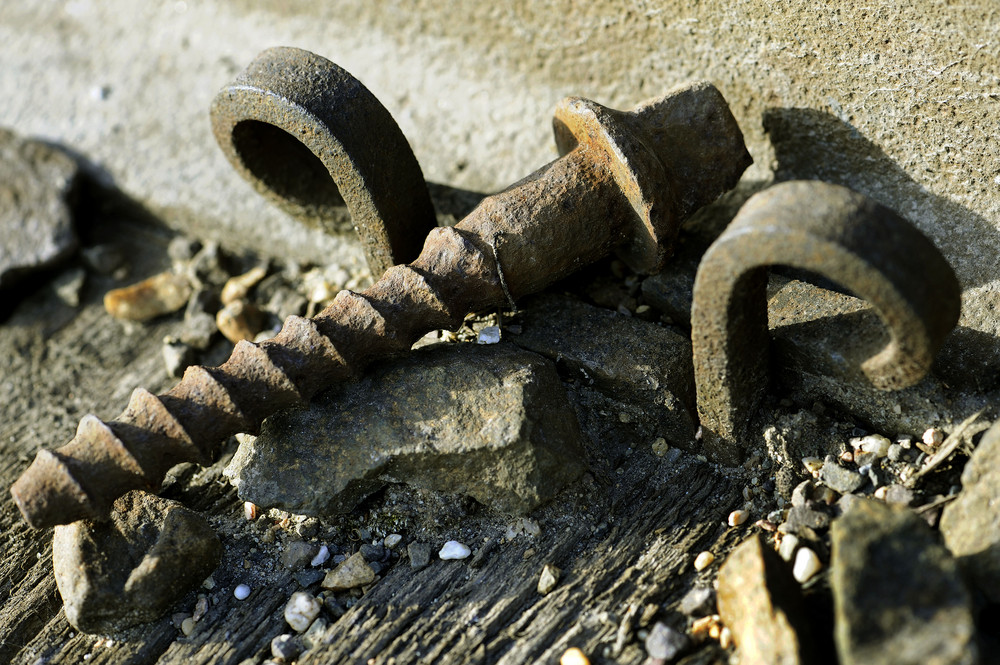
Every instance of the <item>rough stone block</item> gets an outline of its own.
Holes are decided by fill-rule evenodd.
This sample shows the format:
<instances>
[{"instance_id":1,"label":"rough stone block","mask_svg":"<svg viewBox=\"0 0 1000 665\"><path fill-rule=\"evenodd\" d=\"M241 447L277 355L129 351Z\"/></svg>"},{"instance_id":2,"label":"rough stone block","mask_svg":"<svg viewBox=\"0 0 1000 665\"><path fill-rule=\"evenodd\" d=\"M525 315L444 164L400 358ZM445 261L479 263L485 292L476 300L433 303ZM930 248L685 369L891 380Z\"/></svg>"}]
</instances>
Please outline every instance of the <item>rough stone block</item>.
<instances>
[{"instance_id":1,"label":"rough stone block","mask_svg":"<svg viewBox=\"0 0 1000 665\"><path fill-rule=\"evenodd\" d=\"M243 499L261 505L316 515L345 512L390 481L443 492L466 494L502 512L525 513L547 500L584 471L579 424L553 365L544 358L506 344L491 345L439 345L416 351L406 358L380 363L359 382L334 387L305 407L281 413L266 420L259 436L244 443L227 470Z\"/></svg>"}]
</instances>

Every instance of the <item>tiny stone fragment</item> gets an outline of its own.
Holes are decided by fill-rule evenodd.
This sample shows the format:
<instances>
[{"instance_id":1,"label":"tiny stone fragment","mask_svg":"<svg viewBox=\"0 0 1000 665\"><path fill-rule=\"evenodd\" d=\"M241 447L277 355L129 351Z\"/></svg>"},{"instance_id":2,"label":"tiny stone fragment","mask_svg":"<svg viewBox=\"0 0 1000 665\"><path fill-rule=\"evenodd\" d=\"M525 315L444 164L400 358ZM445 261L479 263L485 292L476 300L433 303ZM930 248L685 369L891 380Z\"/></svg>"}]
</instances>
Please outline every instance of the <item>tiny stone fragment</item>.
<instances>
[{"instance_id":1,"label":"tiny stone fragment","mask_svg":"<svg viewBox=\"0 0 1000 665\"><path fill-rule=\"evenodd\" d=\"M272 656L280 662L290 662L296 659L302 653L302 647L299 641L292 634L282 634L272 639L270 646Z\"/></svg>"},{"instance_id":2,"label":"tiny stone fragment","mask_svg":"<svg viewBox=\"0 0 1000 665\"><path fill-rule=\"evenodd\" d=\"M309 564L312 567L322 566L330 558L331 554L328 545L322 545L319 550L311 560Z\"/></svg>"},{"instance_id":3,"label":"tiny stone fragment","mask_svg":"<svg viewBox=\"0 0 1000 665\"><path fill-rule=\"evenodd\" d=\"M408 545L407 550L410 560L411 569L419 570L428 566L430 562L432 553L432 548L429 543L413 542Z\"/></svg>"},{"instance_id":4,"label":"tiny stone fragment","mask_svg":"<svg viewBox=\"0 0 1000 665\"><path fill-rule=\"evenodd\" d=\"M120 248L115 245L107 244L101 244L90 247L82 248L79 252L85 266L97 274L106 275L110 275L125 263L125 258Z\"/></svg>"},{"instance_id":5,"label":"tiny stone fragment","mask_svg":"<svg viewBox=\"0 0 1000 665\"><path fill-rule=\"evenodd\" d=\"M461 542L451 540L444 544L439 552L439 558L443 560L458 560L467 558L471 553L470 548Z\"/></svg>"},{"instance_id":6,"label":"tiny stone fragment","mask_svg":"<svg viewBox=\"0 0 1000 665\"><path fill-rule=\"evenodd\" d=\"M74 308L79 306L80 302L80 294L86 279L86 271L82 268L75 268L63 272L53 281L52 285L58 297L67 305Z\"/></svg>"},{"instance_id":7,"label":"tiny stone fragment","mask_svg":"<svg viewBox=\"0 0 1000 665\"><path fill-rule=\"evenodd\" d=\"M220 332L230 341L234 343L245 340L253 340L263 327L264 323L264 317L262 313L257 307L245 300L238 300L225 305L216 315L216 324Z\"/></svg>"},{"instance_id":8,"label":"tiny stone fragment","mask_svg":"<svg viewBox=\"0 0 1000 665\"><path fill-rule=\"evenodd\" d=\"M545 564L540 574L537 586L538 594L546 595L556 588L561 575L561 570L557 567L551 564Z\"/></svg>"},{"instance_id":9,"label":"tiny stone fragment","mask_svg":"<svg viewBox=\"0 0 1000 665\"><path fill-rule=\"evenodd\" d=\"M322 587L336 591L342 591L368 585L375 581L376 574L368 563L360 553L355 553L327 574L322 583Z\"/></svg>"},{"instance_id":10,"label":"tiny stone fragment","mask_svg":"<svg viewBox=\"0 0 1000 665\"><path fill-rule=\"evenodd\" d=\"M187 344L173 337L168 336L163 339L162 354L165 368L169 376L176 378L181 377L187 367L196 364L197 360L197 351Z\"/></svg>"},{"instance_id":11,"label":"tiny stone fragment","mask_svg":"<svg viewBox=\"0 0 1000 665\"><path fill-rule=\"evenodd\" d=\"M104 305L107 312L114 317L122 320L144 321L180 310L186 305L192 290L191 283L187 277L170 271L166 271L153 276L136 284L107 292L104 297Z\"/></svg>"},{"instance_id":12,"label":"tiny stone fragment","mask_svg":"<svg viewBox=\"0 0 1000 665\"><path fill-rule=\"evenodd\" d=\"M856 492L862 487L867 480L865 476L840 466L836 462L828 461L823 464L819 472L819 479L826 485L832 489L842 494L847 494Z\"/></svg>"},{"instance_id":13,"label":"tiny stone fragment","mask_svg":"<svg viewBox=\"0 0 1000 665\"><path fill-rule=\"evenodd\" d=\"M684 614L690 616L699 616L713 613L715 606L715 592L711 587L703 586L697 586L689 590L681 600L679 604L679 610Z\"/></svg>"},{"instance_id":14,"label":"tiny stone fragment","mask_svg":"<svg viewBox=\"0 0 1000 665\"><path fill-rule=\"evenodd\" d=\"M178 503L139 491L132 491L116 500L108 522L81 521L55 527L53 539L53 569L69 623L82 632L113 632L136 624L154 620L166 612L178 599L205 579L218 564L222 550L219 540L205 519Z\"/></svg>"},{"instance_id":15,"label":"tiny stone fragment","mask_svg":"<svg viewBox=\"0 0 1000 665\"><path fill-rule=\"evenodd\" d=\"M690 645L690 641L684 633L676 630L663 622L656 622L650 630L644 642L647 653L650 658L669 661L675 658Z\"/></svg>"},{"instance_id":16,"label":"tiny stone fragment","mask_svg":"<svg viewBox=\"0 0 1000 665\"><path fill-rule=\"evenodd\" d=\"M729 514L727 522L730 527L733 527L741 525L745 523L749 517L749 512L741 509L733 511Z\"/></svg>"},{"instance_id":17,"label":"tiny stone fragment","mask_svg":"<svg viewBox=\"0 0 1000 665\"><path fill-rule=\"evenodd\" d=\"M786 562L781 559L759 534L755 534L735 548L721 567L718 576L718 609L723 622L729 627L742 663L812 663L811 655L812 643L808 626L808 616L804 609L801 589L793 577Z\"/></svg>"},{"instance_id":18,"label":"tiny stone fragment","mask_svg":"<svg viewBox=\"0 0 1000 665\"><path fill-rule=\"evenodd\" d=\"M241 584L234 588L233 595L238 600L245 600L251 594L251 588L245 584Z\"/></svg>"},{"instance_id":19,"label":"tiny stone fragment","mask_svg":"<svg viewBox=\"0 0 1000 665\"><path fill-rule=\"evenodd\" d=\"M977 647L971 597L960 576L956 562L939 542L937 536L918 515L905 508L863 499L855 501L847 513L833 523L830 583L834 600L836 646L842 665L970 664L977 662Z\"/></svg>"},{"instance_id":20,"label":"tiny stone fragment","mask_svg":"<svg viewBox=\"0 0 1000 665\"><path fill-rule=\"evenodd\" d=\"M240 300L245 299L252 288L266 276L267 272L266 266L256 266L249 271L240 275L232 277L228 279L222 289L220 298L223 305L227 305L233 302Z\"/></svg>"},{"instance_id":21,"label":"tiny stone fragment","mask_svg":"<svg viewBox=\"0 0 1000 665\"><path fill-rule=\"evenodd\" d=\"M859 443L859 447L861 451L874 454L879 458L886 457L892 444L888 438L877 434L874 434L863 437Z\"/></svg>"},{"instance_id":22,"label":"tiny stone fragment","mask_svg":"<svg viewBox=\"0 0 1000 665\"><path fill-rule=\"evenodd\" d=\"M702 571L712 564L714 562L715 558L714 554L709 551L703 551L696 556L694 563L694 567L696 571Z\"/></svg>"},{"instance_id":23,"label":"tiny stone fragment","mask_svg":"<svg viewBox=\"0 0 1000 665\"><path fill-rule=\"evenodd\" d=\"M384 538L383 543L385 547L391 550L395 548L402 540L402 535L394 533L388 535Z\"/></svg>"},{"instance_id":24,"label":"tiny stone fragment","mask_svg":"<svg viewBox=\"0 0 1000 665\"><path fill-rule=\"evenodd\" d=\"M900 484L894 484L883 487L885 490L883 499L886 503L904 506L908 506L914 501L914 494L912 490Z\"/></svg>"},{"instance_id":25,"label":"tiny stone fragment","mask_svg":"<svg viewBox=\"0 0 1000 665\"><path fill-rule=\"evenodd\" d=\"M798 582L805 583L821 570L822 564L816 553L811 549L807 547L799 548L795 556L795 561L793 569L793 575Z\"/></svg>"},{"instance_id":26,"label":"tiny stone fragment","mask_svg":"<svg viewBox=\"0 0 1000 665\"><path fill-rule=\"evenodd\" d=\"M322 643L323 637L329 625L325 619L319 617L310 625L306 632L301 635L300 638L305 649L310 649L314 648Z\"/></svg>"},{"instance_id":27,"label":"tiny stone fragment","mask_svg":"<svg viewBox=\"0 0 1000 665\"><path fill-rule=\"evenodd\" d=\"M559 665L590 665L590 661L581 649L573 647L566 650L560 658Z\"/></svg>"},{"instance_id":28,"label":"tiny stone fragment","mask_svg":"<svg viewBox=\"0 0 1000 665\"><path fill-rule=\"evenodd\" d=\"M799 538L793 534L787 534L782 539L779 546L778 552L782 559L788 562L792 562L799 545Z\"/></svg>"},{"instance_id":29,"label":"tiny stone fragment","mask_svg":"<svg viewBox=\"0 0 1000 665\"><path fill-rule=\"evenodd\" d=\"M929 428L923 433L922 438L923 443L929 446L935 447L940 446L943 442L945 437L943 431L937 428Z\"/></svg>"},{"instance_id":30,"label":"tiny stone fragment","mask_svg":"<svg viewBox=\"0 0 1000 665\"><path fill-rule=\"evenodd\" d=\"M326 572L319 569L311 568L296 572L293 576L297 583L302 587L307 588L319 583L324 579Z\"/></svg>"},{"instance_id":31,"label":"tiny stone fragment","mask_svg":"<svg viewBox=\"0 0 1000 665\"><path fill-rule=\"evenodd\" d=\"M289 626L298 633L305 632L319 614L323 604L308 592L298 591L291 596L284 609L284 617Z\"/></svg>"},{"instance_id":32,"label":"tiny stone fragment","mask_svg":"<svg viewBox=\"0 0 1000 665\"><path fill-rule=\"evenodd\" d=\"M292 541L287 544L280 556L280 560L283 567L293 571L297 571L311 564L312 559L319 553L320 547L316 544L303 541Z\"/></svg>"},{"instance_id":33,"label":"tiny stone fragment","mask_svg":"<svg viewBox=\"0 0 1000 665\"><path fill-rule=\"evenodd\" d=\"M477 344L496 344L500 342L501 338L501 332L499 326L486 326L478 333Z\"/></svg>"}]
</instances>

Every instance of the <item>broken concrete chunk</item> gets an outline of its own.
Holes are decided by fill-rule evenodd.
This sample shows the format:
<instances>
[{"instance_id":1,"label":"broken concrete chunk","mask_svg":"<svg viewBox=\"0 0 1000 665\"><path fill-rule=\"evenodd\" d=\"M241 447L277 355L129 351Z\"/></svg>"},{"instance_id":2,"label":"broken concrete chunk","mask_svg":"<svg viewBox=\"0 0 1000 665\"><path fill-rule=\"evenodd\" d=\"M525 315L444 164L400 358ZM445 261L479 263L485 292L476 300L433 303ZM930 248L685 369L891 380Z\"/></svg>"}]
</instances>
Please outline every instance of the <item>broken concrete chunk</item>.
<instances>
[{"instance_id":1,"label":"broken concrete chunk","mask_svg":"<svg viewBox=\"0 0 1000 665\"><path fill-rule=\"evenodd\" d=\"M522 316L522 334L512 336L512 340L520 346L553 359L560 367L586 385L591 385L617 399L644 405L644 412L659 420L656 429L671 443L689 449L693 446L696 427L693 417L694 387L690 339L676 330L594 307L565 296L546 295L532 299Z\"/></svg>"},{"instance_id":2,"label":"broken concrete chunk","mask_svg":"<svg viewBox=\"0 0 1000 665\"><path fill-rule=\"evenodd\" d=\"M219 562L223 550L218 538L206 520L177 502L139 491L131 491L115 501L110 520L106 522L80 521L55 528L53 540L53 566L57 585L64 602L67 620L77 629L89 633L118 631L136 624L155 620L166 612L180 598L210 575Z\"/></svg>"},{"instance_id":3,"label":"broken concrete chunk","mask_svg":"<svg viewBox=\"0 0 1000 665\"><path fill-rule=\"evenodd\" d=\"M941 517L940 528L946 545L975 584L975 588L985 594L991 602L1000 603L1000 421L997 421L984 435L965 467L962 476L962 490L954 501L946 506Z\"/></svg>"},{"instance_id":4,"label":"broken concrete chunk","mask_svg":"<svg viewBox=\"0 0 1000 665\"><path fill-rule=\"evenodd\" d=\"M104 295L104 305L107 312L116 318L137 321L144 321L180 310L185 306L192 291L192 287L189 278L181 274L165 271L130 286L111 290Z\"/></svg>"},{"instance_id":5,"label":"broken concrete chunk","mask_svg":"<svg viewBox=\"0 0 1000 665\"><path fill-rule=\"evenodd\" d=\"M524 513L553 497L563 486L577 478L584 470L580 428L552 362L503 342L496 345L441 345L420 350L400 359L383 362L356 383L338 385L303 408L280 413L266 420L257 439L246 439L225 473L238 485L240 497L257 505L282 508L302 514L319 515L345 512L390 481L436 491L465 494L504 513Z\"/></svg>"},{"instance_id":6,"label":"broken concrete chunk","mask_svg":"<svg viewBox=\"0 0 1000 665\"><path fill-rule=\"evenodd\" d=\"M811 642L800 588L787 564L764 540L760 534L756 534L734 549L720 569L718 577L717 604L723 622L730 628L742 662L749 663L811 663Z\"/></svg>"},{"instance_id":7,"label":"broken concrete chunk","mask_svg":"<svg viewBox=\"0 0 1000 665\"><path fill-rule=\"evenodd\" d=\"M924 521L908 509L871 500L858 500L832 527L831 585L835 604L835 640L842 665L970 664L978 661L971 598L960 577L957 564Z\"/></svg>"},{"instance_id":8,"label":"broken concrete chunk","mask_svg":"<svg viewBox=\"0 0 1000 665\"><path fill-rule=\"evenodd\" d=\"M0 289L5 289L32 272L49 267L67 258L77 249L77 237L74 229L71 201L78 172L77 163L65 153L41 142L22 138L8 130L0 129L0 240Z\"/></svg>"}]
</instances>

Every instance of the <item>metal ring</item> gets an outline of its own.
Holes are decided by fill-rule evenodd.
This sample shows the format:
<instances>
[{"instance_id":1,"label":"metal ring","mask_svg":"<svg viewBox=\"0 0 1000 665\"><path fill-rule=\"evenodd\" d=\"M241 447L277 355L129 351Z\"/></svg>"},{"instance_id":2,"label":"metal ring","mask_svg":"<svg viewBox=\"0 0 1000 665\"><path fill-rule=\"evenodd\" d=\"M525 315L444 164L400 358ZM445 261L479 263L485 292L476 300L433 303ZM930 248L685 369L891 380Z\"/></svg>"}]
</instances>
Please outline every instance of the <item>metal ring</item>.
<instances>
[{"instance_id":1,"label":"metal ring","mask_svg":"<svg viewBox=\"0 0 1000 665\"><path fill-rule=\"evenodd\" d=\"M335 63L303 49L281 47L264 50L234 81L219 92L211 105L211 120L215 138L234 168L260 192L292 215L335 234L335 208L346 205L364 249L373 276L377 278L389 267L415 260L429 231L436 226L436 217L419 164L403 134L387 110L363 84Z\"/></svg>"}]
</instances>

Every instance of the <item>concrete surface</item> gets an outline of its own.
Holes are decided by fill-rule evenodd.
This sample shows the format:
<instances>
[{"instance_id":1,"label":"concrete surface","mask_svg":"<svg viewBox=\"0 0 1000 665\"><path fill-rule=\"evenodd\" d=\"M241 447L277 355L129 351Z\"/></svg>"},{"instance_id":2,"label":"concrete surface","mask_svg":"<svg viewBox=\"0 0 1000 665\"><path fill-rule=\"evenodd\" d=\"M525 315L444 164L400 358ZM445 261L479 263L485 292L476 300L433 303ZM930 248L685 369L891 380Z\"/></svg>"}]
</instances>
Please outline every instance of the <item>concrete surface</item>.
<instances>
[{"instance_id":1,"label":"concrete surface","mask_svg":"<svg viewBox=\"0 0 1000 665\"><path fill-rule=\"evenodd\" d=\"M946 361L966 371L1000 368L1000 321L994 309L1000 290L1000 7L992 0L973 0L954 7L925 2L902 8L887 0L819 5L798 0L768 2L668 0L582 3L564 0L456 3L353 0L326 2L299 0L232 1L6 0L0 10L0 125L59 143L87 159L101 174L175 228L242 246L314 260L361 262L357 245L304 230L253 193L226 164L209 133L207 110L212 96L264 47L283 44L303 47L332 59L362 80L393 114L413 147L428 180L483 193L501 188L555 156L549 121L556 101L566 94L585 95L612 106L626 107L695 76L714 81L730 101L756 162L744 177L751 189L775 179L818 178L850 186L899 211L929 235L952 262L965 290L962 326L946 348Z\"/></svg>"}]
</instances>

